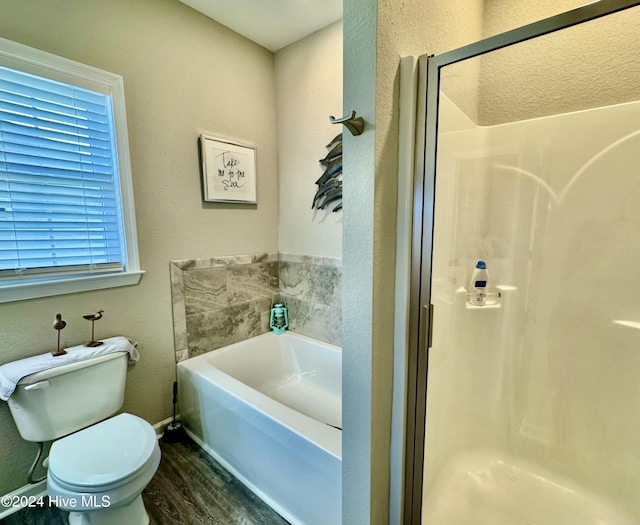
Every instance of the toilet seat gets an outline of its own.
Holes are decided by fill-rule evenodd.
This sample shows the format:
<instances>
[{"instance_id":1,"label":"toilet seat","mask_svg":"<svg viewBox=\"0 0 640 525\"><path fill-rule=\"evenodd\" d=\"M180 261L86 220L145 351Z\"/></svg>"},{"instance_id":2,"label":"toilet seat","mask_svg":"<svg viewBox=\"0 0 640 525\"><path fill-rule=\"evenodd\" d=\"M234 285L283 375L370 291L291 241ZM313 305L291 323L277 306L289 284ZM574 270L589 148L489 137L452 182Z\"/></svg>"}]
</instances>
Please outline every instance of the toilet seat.
<instances>
[{"instance_id":1,"label":"toilet seat","mask_svg":"<svg viewBox=\"0 0 640 525\"><path fill-rule=\"evenodd\" d=\"M58 440L52 445L49 457L49 475L61 487L69 491L89 493L107 491L132 482L137 478L145 474L151 466L155 472L158 458L154 451L157 447L157 438L153 427L143 419L128 413L124 413Z\"/></svg>"}]
</instances>

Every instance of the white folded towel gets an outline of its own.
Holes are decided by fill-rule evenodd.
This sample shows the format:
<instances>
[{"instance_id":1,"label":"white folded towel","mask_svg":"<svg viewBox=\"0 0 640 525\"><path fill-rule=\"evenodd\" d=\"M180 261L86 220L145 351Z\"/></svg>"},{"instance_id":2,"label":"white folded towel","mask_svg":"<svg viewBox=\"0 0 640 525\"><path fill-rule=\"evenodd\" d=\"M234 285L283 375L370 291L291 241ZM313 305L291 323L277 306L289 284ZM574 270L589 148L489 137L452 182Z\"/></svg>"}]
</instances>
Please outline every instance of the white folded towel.
<instances>
[{"instance_id":1,"label":"white folded towel","mask_svg":"<svg viewBox=\"0 0 640 525\"><path fill-rule=\"evenodd\" d=\"M137 362L139 358L139 353L137 349L137 342L122 336L117 336L102 340L104 344L96 347L86 347L82 345L66 348L66 354L54 357L50 353L42 354L8 363L0 366L0 399L7 401L14 391L17 384L23 377L45 370L107 354L125 351L129 353L129 365Z\"/></svg>"}]
</instances>

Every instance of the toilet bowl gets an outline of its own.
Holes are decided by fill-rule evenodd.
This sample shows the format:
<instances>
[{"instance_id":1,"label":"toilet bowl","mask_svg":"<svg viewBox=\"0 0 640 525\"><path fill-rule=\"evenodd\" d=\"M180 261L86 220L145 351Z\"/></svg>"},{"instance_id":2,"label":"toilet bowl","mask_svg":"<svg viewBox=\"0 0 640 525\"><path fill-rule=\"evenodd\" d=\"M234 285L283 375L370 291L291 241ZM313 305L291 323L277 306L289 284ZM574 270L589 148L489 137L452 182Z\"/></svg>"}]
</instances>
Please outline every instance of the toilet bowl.
<instances>
[{"instance_id":1,"label":"toilet bowl","mask_svg":"<svg viewBox=\"0 0 640 525\"><path fill-rule=\"evenodd\" d=\"M69 521L71 525L145 525L150 522L140 495L157 470L161 455L155 431L151 425L135 415L123 413L55 441L50 449L47 489L51 503L63 510L70 511Z\"/></svg>"}]
</instances>

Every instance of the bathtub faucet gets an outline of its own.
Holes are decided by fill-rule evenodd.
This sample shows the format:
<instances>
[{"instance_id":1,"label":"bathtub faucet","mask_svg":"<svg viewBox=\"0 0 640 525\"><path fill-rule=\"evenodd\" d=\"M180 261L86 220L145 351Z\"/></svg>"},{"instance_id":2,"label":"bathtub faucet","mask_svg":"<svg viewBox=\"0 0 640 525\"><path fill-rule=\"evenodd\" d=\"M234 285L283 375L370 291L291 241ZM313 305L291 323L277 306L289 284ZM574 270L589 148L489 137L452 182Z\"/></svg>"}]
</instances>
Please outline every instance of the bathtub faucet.
<instances>
[{"instance_id":1,"label":"bathtub faucet","mask_svg":"<svg viewBox=\"0 0 640 525\"><path fill-rule=\"evenodd\" d=\"M270 328L277 334L283 334L288 326L288 317L287 308L282 304L275 304L271 310L270 321Z\"/></svg>"}]
</instances>

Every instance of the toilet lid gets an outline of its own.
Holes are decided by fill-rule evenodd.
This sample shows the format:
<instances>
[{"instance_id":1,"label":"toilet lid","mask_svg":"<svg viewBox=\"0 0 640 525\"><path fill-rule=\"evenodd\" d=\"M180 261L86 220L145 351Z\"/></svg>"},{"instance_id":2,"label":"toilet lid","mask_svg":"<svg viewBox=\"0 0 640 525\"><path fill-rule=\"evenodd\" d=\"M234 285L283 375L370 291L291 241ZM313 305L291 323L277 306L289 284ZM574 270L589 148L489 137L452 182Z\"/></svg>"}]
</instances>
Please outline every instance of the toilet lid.
<instances>
[{"instance_id":1,"label":"toilet lid","mask_svg":"<svg viewBox=\"0 0 640 525\"><path fill-rule=\"evenodd\" d=\"M79 487L92 487L110 485L133 475L144 467L152 454L157 438L153 427L143 419L128 413L123 413L54 442L49 457L49 472L63 482Z\"/></svg>"}]
</instances>

